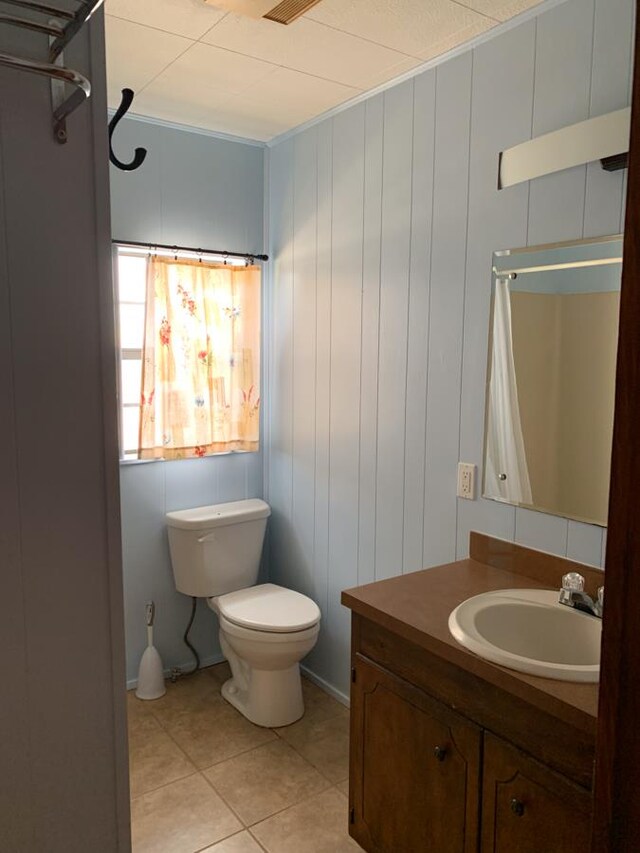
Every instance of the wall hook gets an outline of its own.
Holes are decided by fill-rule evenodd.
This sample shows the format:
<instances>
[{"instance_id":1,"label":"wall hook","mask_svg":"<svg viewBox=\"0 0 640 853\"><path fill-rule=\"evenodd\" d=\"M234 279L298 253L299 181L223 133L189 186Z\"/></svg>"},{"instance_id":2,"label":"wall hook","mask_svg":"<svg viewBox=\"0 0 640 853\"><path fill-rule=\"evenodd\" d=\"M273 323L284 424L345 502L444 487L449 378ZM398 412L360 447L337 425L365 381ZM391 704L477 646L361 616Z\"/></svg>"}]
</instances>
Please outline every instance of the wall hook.
<instances>
[{"instance_id":1,"label":"wall hook","mask_svg":"<svg viewBox=\"0 0 640 853\"><path fill-rule=\"evenodd\" d=\"M132 171L138 169L143 163L147 155L147 150L143 148L139 147L135 149L133 160L129 163L124 163L119 160L113 152L112 143L112 136L118 124L128 111L132 103L134 96L134 92L130 89L126 88L122 90L122 99L120 104L114 115L109 123L109 159L116 167L124 171Z\"/></svg>"}]
</instances>

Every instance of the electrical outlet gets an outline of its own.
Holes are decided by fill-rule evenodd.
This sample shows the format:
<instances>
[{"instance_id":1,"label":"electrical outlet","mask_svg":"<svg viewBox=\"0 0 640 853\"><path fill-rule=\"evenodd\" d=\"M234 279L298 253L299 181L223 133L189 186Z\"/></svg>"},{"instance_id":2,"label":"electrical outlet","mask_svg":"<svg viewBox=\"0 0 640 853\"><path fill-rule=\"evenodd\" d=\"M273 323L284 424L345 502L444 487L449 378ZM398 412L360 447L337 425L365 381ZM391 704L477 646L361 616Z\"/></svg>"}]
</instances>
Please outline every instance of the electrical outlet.
<instances>
[{"instance_id":1,"label":"electrical outlet","mask_svg":"<svg viewBox=\"0 0 640 853\"><path fill-rule=\"evenodd\" d=\"M469 500L475 500L475 490L476 468L474 464L459 462L458 467L457 496Z\"/></svg>"}]
</instances>

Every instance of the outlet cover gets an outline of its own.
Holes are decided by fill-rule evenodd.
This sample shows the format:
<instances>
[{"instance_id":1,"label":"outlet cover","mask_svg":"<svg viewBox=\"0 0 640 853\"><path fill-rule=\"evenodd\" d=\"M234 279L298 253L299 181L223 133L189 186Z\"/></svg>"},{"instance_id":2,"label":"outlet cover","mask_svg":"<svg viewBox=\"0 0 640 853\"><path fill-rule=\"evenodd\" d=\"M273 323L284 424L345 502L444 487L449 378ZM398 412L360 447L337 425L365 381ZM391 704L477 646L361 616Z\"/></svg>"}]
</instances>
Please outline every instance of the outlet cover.
<instances>
[{"instance_id":1,"label":"outlet cover","mask_svg":"<svg viewBox=\"0 0 640 853\"><path fill-rule=\"evenodd\" d=\"M459 462L458 467L457 496L464 499L475 500L476 465L469 463Z\"/></svg>"}]
</instances>

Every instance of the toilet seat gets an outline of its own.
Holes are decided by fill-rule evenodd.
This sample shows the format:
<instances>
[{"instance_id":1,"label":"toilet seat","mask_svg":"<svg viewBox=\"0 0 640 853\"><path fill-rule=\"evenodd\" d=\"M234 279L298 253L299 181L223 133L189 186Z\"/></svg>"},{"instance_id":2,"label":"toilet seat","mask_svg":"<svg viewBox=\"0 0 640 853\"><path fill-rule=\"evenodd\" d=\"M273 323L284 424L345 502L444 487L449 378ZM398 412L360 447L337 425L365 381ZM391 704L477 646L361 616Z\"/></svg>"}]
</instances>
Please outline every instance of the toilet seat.
<instances>
[{"instance_id":1,"label":"toilet seat","mask_svg":"<svg viewBox=\"0 0 640 853\"><path fill-rule=\"evenodd\" d=\"M241 640L258 643L266 649L271 648L273 644L280 645L291 643L295 644L316 638L319 632L319 621L306 629L290 632L281 632L260 630L244 627L228 621L224 616L219 615L219 625L222 632L229 638L234 637Z\"/></svg>"},{"instance_id":2,"label":"toilet seat","mask_svg":"<svg viewBox=\"0 0 640 853\"><path fill-rule=\"evenodd\" d=\"M247 630L265 633L286 634L304 631L317 625L320 621L321 613L316 603L306 596L294 591L268 583L230 593L211 599L210 603L226 623Z\"/></svg>"}]
</instances>

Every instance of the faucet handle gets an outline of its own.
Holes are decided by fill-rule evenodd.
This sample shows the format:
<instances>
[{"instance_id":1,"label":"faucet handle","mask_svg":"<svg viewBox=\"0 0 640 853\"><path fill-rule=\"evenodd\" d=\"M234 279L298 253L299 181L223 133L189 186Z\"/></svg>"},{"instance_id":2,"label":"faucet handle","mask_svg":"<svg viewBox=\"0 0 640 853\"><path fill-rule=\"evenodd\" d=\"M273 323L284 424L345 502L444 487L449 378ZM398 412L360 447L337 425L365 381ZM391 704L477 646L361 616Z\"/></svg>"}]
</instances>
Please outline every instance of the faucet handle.
<instances>
[{"instance_id":1,"label":"faucet handle","mask_svg":"<svg viewBox=\"0 0 640 853\"><path fill-rule=\"evenodd\" d=\"M569 591L584 591L585 579L582 575L577 572L570 572L562 576L562 589Z\"/></svg>"}]
</instances>

